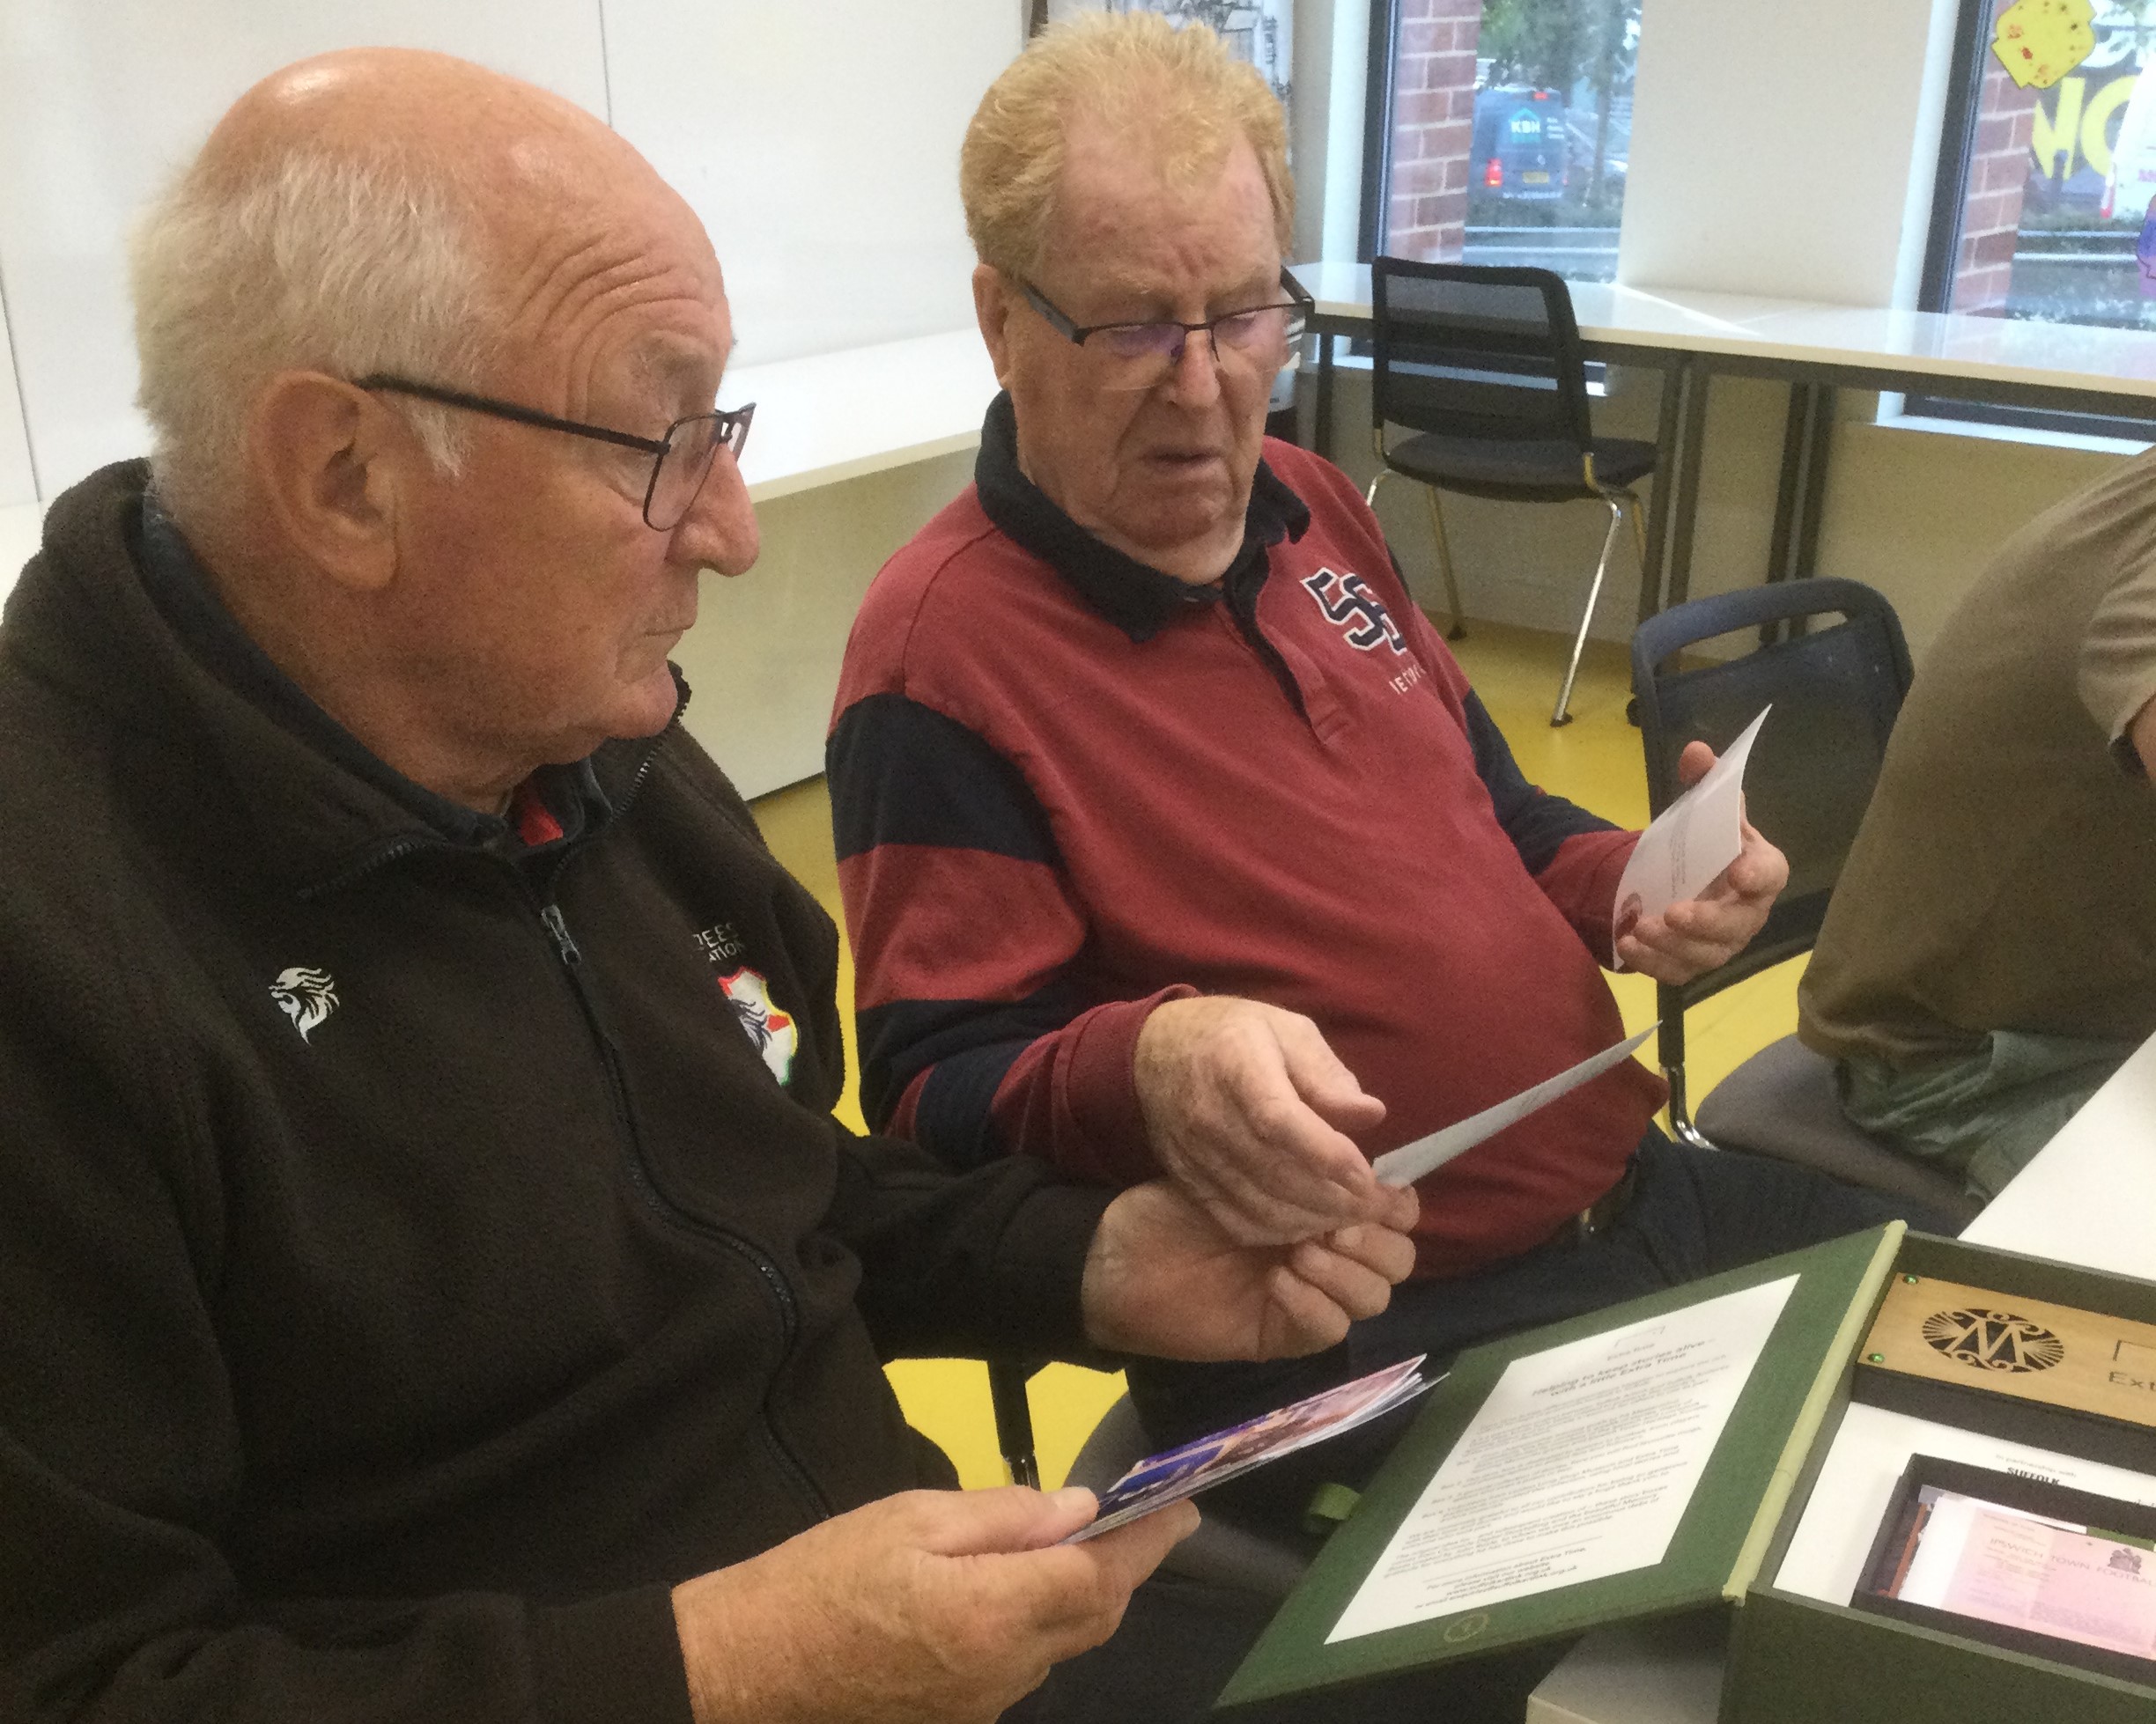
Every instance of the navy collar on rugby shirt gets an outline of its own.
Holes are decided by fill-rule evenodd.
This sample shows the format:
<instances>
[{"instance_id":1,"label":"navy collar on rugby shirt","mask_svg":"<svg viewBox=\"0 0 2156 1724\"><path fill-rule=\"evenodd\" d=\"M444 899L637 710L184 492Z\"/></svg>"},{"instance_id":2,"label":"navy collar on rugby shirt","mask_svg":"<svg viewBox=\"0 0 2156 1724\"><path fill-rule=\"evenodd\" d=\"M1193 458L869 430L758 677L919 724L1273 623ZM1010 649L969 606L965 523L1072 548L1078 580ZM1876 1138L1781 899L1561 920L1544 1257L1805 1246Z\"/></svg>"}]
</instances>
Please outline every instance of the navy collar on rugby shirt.
<instances>
[{"instance_id":1,"label":"navy collar on rugby shirt","mask_svg":"<svg viewBox=\"0 0 2156 1724\"><path fill-rule=\"evenodd\" d=\"M1230 596L1232 610L1254 614L1257 593L1268 571L1267 549L1283 539L1299 540L1310 525L1311 512L1298 495L1259 460L1252 486L1244 544L1220 582L1200 586L1180 581L1111 547L1076 523L1023 474L1017 461L1015 412L1008 394L998 394L987 411L976 468L976 487L983 508L996 527L1019 545L1049 563L1094 609L1140 644L1149 639L1178 615Z\"/></svg>"},{"instance_id":2,"label":"navy collar on rugby shirt","mask_svg":"<svg viewBox=\"0 0 2156 1724\"><path fill-rule=\"evenodd\" d=\"M144 587L174 630L210 670L293 736L379 791L446 840L459 846L523 850L509 820L458 804L408 778L375 755L285 674L240 626L218 598L202 564L180 530L149 491L143 502L140 566ZM569 766L543 766L533 776L535 789L562 829L560 836L528 849L550 849L602 823L611 810L587 758Z\"/></svg>"}]
</instances>

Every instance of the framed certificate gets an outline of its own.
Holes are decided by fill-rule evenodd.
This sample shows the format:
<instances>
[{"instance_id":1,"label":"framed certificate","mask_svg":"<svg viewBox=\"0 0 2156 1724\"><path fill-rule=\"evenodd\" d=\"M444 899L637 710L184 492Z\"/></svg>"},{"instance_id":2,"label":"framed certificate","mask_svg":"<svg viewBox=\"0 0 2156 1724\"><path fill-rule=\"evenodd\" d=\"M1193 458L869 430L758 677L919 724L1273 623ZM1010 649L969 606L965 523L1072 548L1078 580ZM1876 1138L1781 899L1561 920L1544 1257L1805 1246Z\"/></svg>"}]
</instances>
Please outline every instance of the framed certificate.
<instances>
[{"instance_id":1,"label":"framed certificate","mask_svg":"<svg viewBox=\"0 0 2156 1724\"><path fill-rule=\"evenodd\" d=\"M2156 1677L2156 1508L2059 1486L2044 1480L1919 1455L1911 1460L1888 1507L1851 1606L1940 1629L2009 1648L2142 1682Z\"/></svg>"}]
</instances>

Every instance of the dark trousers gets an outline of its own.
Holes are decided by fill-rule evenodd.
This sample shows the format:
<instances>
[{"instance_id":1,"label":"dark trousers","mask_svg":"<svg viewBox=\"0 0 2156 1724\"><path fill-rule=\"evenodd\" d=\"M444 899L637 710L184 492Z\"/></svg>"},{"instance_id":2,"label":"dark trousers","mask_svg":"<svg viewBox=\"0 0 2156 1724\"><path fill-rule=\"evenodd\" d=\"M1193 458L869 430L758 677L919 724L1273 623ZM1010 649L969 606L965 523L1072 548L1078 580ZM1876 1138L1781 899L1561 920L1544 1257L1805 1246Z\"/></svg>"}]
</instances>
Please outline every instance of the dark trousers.
<instances>
[{"instance_id":1,"label":"dark trousers","mask_svg":"<svg viewBox=\"0 0 2156 1724\"><path fill-rule=\"evenodd\" d=\"M1343 1344L1308 1359L1263 1364L1192 1365L1136 1359L1126 1370L1133 1403L1157 1447L1170 1447L1421 1352L1429 1355L1429 1371L1443 1370L1461 1350L1901 1218L1923 1230L1953 1234L1956 1224L1910 1201L1849 1186L1800 1167L1739 1153L1696 1151L1650 1127L1636 1154L1636 1182L1630 1203L1606 1229L1587 1237L1568 1229L1548 1243L1473 1275L1399 1286L1386 1311L1355 1325ZM1330 1481L1362 1487L1416 1410L1413 1407L1222 1486L1203 1499L1201 1508L1283 1532L1296 1527L1314 1486Z\"/></svg>"}]
</instances>

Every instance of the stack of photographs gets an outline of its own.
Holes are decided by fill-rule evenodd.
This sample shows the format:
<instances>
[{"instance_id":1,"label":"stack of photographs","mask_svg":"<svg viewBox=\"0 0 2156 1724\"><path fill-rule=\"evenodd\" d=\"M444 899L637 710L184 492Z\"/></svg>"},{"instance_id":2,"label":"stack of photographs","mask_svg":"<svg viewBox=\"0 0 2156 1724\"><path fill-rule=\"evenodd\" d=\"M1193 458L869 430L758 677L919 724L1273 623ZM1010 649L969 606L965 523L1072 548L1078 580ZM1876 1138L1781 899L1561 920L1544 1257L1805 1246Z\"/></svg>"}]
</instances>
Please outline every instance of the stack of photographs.
<instances>
[{"instance_id":1,"label":"stack of photographs","mask_svg":"<svg viewBox=\"0 0 2156 1724\"><path fill-rule=\"evenodd\" d=\"M1082 1542L1283 1456L1363 1425L1406 1404L1443 1377L1425 1380L1420 1374L1426 1354L1416 1357L1142 1460L1099 1495L1097 1518L1064 1542Z\"/></svg>"}]
</instances>

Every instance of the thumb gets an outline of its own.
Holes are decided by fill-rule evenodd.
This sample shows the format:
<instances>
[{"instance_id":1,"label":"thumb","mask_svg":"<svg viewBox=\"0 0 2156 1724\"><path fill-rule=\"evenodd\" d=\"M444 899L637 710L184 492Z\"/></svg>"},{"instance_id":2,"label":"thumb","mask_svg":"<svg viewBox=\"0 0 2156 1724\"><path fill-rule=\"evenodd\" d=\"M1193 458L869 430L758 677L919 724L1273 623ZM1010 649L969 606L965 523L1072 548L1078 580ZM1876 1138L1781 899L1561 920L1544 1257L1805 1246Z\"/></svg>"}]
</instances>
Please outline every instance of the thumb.
<instances>
[{"instance_id":1,"label":"thumb","mask_svg":"<svg viewBox=\"0 0 2156 1724\"><path fill-rule=\"evenodd\" d=\"M922 1543L923 1548L948 1556L1004 1553L1049 1547L1093 1521L1098 1508L1094 1493L1081 1487L1067 1487L1046 1493L1020 1486L939 1493L938 1512Z\"/></svg>"},{"instance_id":2,"label":"thumb","mask_svg":"<svg viewBox=\"0 0 2156 1724\"><path fill-rule=\"evenodd\" d=\"M1185 1499L1169 1504L1100 1536L1084 1546L1114 1577L1114 1581L1126 1594L1155 1570L1173 1546L1196 1530L1200 1517L1195 1505Z\"/></svg>"},{"instance_id":3,"label":"thumb","mask_svg":"<svg viewBox=\"0 0 2156 1724\"><path fill-rule=\"evenodd\" d=\"M1678 774L1680 784L1688 788L1704 776L1713 766L1717 757L1716 751L1702 740L1693 740L1685 745L1678 763Z\"/></svg>"},{"instance_id":4,"label":"thumb","mask_svg":"<svg viewBox=\"0 0 2156 1724\"><path fill-rule=\"evenodd\" d=\"M1342 1131L1366 1130L1380 1123L1385 1116L1384 1103L1364 1092L1359 1081L1309 1020L1292 1014L1285 1014L1277 1029L1286 1072L1297 1094L1325 1122Z\"/></svg>"}]
</instances>

